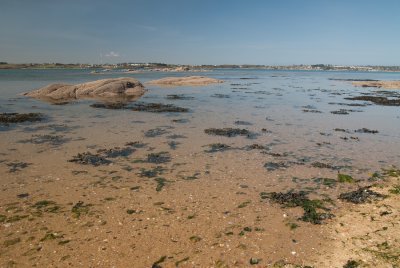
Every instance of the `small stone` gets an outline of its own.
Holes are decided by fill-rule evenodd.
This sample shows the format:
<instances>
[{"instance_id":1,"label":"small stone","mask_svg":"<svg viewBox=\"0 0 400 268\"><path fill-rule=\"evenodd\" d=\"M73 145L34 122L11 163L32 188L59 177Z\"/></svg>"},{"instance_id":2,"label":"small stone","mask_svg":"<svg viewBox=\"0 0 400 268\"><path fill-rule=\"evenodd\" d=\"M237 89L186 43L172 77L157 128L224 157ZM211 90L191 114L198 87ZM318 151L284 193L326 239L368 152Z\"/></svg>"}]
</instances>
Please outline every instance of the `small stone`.
<instances>
[{"instance_id":1,"label":"small stone","mask_svg":"<svg viewBox=\"0 0 400 268\"><path fill-rule=\"evenodd\" d=\"M250 264L253 265L258 264L260 261L260 259L255 258L251 258L250 260Z\"/></svg>"}]
</instances>

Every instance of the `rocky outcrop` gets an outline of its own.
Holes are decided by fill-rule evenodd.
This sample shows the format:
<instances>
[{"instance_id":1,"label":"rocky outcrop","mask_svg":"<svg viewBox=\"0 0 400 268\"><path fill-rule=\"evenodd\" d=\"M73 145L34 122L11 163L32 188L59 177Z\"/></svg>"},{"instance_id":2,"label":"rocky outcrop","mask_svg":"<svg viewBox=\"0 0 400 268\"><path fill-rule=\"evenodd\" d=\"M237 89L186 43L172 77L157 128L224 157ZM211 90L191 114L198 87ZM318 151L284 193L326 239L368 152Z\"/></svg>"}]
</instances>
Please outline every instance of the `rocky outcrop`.
<instances>
[{"instance_id":1,"label":"rocky outcrop","mask_svg":"<svg viewBox=\"0 0 400 268\"><path fill-rule=\"evenodd\" d=\"M202 86L206 85L219 83L223 83L223 81L221 80L216 79L202 76L189 76L185 77L169 77L151 81L147 83L154 85L165 86Z\"/></svg>"},{"instance_id":2,"label":"rocky outcrop","mask_svg":"<svg viewBox=\"0 0 400 268\"><path fill-rule=\"evenodd\" d=\"M390 89L400 89L400 81L355 81L351 83L355 86L362 87L372 87Z\"/></svg>"},{"instance_id":3,"label":"rocky outcrop","mask_svg":"<svg viewBox=\"0 0 400 268\"><path fill-rule=\"evenodd\" d=\"M36 90L24 93L22 95L54 103L64 103L79 99L93 98L111 102L120 101L131 101L140 98L146 91L143 85L138 80L131 78L115 78L111 79L104 79L75 85L65 84L52 84Z\"/></svg>"}]
</instances>

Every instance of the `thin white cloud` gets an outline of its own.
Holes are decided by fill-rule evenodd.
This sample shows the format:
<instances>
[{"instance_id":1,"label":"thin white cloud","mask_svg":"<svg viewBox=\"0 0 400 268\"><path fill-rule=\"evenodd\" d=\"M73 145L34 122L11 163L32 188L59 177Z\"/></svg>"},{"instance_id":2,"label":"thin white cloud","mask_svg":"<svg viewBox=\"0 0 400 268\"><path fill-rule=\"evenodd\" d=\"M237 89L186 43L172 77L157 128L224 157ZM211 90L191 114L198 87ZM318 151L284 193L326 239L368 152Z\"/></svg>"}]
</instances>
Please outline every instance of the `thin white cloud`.
<instances>
[{"instance_id":1,"label":"thin white cloud","mask_svg":"<svg viewBox=\"0 0 400 268\"><path fill-rule=\"evenodd\" d=\"M110 51L109 53L105 54L105 57L120 57L120 54L118 52Z\"/></svg>"}]
</instances>

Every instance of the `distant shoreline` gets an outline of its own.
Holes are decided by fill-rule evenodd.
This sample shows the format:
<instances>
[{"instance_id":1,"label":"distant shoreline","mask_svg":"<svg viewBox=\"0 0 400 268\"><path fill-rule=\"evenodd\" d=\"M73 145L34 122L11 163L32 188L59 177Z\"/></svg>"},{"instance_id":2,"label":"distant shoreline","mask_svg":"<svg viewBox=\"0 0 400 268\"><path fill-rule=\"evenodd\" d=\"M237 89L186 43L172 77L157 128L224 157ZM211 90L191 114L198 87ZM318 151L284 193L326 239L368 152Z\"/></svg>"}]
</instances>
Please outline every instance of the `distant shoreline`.
<instances>
[{"instance_id":1,"label":"distant shoreline","mask_svg":"<svg viewBox=\"0 0 400 268\"><path fill-rule=\"evenodd\" d=\"M244 69L275 70L282 71L286 70L309 71L348 71L371 72L400 72L400 66L350 66L317 64L315 65L284 65L280 66L264 65L185 65L156 63L129 63L107 64L81 64L45 63L25 63L17 64L2 62L0 62L0 70L11 69L46 69L44 70L53 69L87 69L95 71L98 70L114 70L137 71L171 71L180 72L203 71L218 69Z\"/></svg>"}]
</instances>

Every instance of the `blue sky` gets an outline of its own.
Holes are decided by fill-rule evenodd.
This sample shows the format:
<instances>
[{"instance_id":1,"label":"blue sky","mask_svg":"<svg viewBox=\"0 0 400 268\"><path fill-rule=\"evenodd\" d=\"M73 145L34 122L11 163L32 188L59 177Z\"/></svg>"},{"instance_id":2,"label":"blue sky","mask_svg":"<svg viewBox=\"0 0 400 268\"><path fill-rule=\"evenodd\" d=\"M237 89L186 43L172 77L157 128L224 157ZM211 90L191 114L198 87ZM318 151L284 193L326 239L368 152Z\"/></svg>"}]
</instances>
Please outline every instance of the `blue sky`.
<instances>
[{"instance_id":1,"label":"blue sky","mask_svg":"<svg viewBox=\"0 0 400 268\"><path fill-rule=\"evenodd\" d=\"M110 0L0 0L0 61L15 62L61 62L65 63L134 62L157 62L191 64L262 64L275 65L324 63L328 64L361 65L400 65L400 1L394 0L249 0Z\"/></svg>"}]
</instances>

